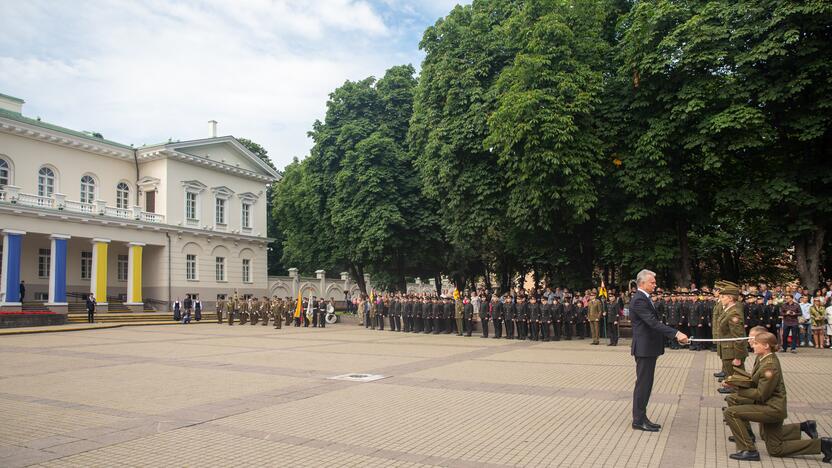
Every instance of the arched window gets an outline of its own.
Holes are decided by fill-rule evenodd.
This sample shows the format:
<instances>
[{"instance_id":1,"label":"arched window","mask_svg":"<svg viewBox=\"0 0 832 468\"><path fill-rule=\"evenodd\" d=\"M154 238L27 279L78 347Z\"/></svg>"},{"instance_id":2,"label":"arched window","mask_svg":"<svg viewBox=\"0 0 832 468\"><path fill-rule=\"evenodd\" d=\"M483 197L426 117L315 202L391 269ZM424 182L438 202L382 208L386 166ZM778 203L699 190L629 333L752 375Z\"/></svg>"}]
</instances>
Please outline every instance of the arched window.
<instances>
[{"instance_id":1,"label":"arched window","mask_svg":"<svg viewBox=\"0 0 832 468\"><path fill-rule=\"evenodd\" d=\"M130 188L128 184L124 182L120 182L117 186L116 195L116 207L120 209L127 209L129 206Z\"/></svg>"},{"instance_id":2,"label":"arched window","mask_svg":"<svg viewBox=\"0 0 832 468\"><path fill-rule=\"evenodd\" d=\"M91 204L94 203L95 197L95 180L90 175L86 175L81 178L81 184L80 199L81 203Z\"/></svg>"},{"instance_id":3,"label":"arched window","mask_svg":"<svg viewBox=\"0 0 832 468\"><path fill-rule=\"evenodd\" d=\"M48 167L43 167L39 170L38 177L38 196L43 197L51 197L55 189L55 175L52 169Z\"/></svg>"},{"instance_id":4,"label":"arched window","mask_svg":"<svg viewBox=\"0 0 832 468\"><path fill-rule=\"evenodd\" d=\"M11 172L10 167L7 161L3 159L0 159L0 187L4 186L9 185L10 181Z\"/></svg>"}]
</instances>

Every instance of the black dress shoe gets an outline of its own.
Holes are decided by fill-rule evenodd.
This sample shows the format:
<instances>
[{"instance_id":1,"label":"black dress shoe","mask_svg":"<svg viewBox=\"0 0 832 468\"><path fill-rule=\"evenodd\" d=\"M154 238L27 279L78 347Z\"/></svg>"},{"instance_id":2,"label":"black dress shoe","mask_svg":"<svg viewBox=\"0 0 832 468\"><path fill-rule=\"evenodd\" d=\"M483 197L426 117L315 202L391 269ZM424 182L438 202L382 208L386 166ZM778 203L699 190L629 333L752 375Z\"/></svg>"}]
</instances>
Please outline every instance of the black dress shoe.
<instances>
[{"instance_id":1,"label":"black dress shoe","mask_svg":"<svg viewBox=\"0 0 832 468\"><path fill-rule=\"evenodd\" d=\"M722 394L728 394L735 393L735 390L728 388L724 387L720 387L717 391Z\"/></svg>"},{"instance_id":2,"label":"black dress shoe","mask_svg":"<svg viewBox=\"0 0 832 468\"><path fill-rule=\"evenodd\" d=\"M805 433L812 439L818 439L818 434L815 420L809 420L800 423L800 427L801 431Z\"/></svg>"},{"instance_id":3,"label":"black dress shoe","mask_svg":"<svg viewBox=\"0 0 832 468\"><path fill-rule=\"evenodd\" d=\"M824 455L823 460L824 463L828 463L832 462L832 438L825 437L821 439L821 451Z\"/></svg>"},{"instance_id":4,"label":"black dress shoe","mask_svg":"<svg viewBox=\"0 0 832 468\"><path fill-rule=\"evenodd\" d=\"M720 378L724 378L725 377L725 373L723 371L719 371L721 372L713 373L714 377Z\"/></svg>"},{"instance_id":5,"label":"black dress shoe","mask_svg":"<svg viewBox=\"0 0 832 468\"><path fill-rule=\"evenodd\" d=\"M658 429L661 429L662 426L659 424L653 422L648 419L645 418L645 424L649 426L654 427Z\"/></svg>"},{"instance_id":6,"label":"black dress shoe","mask_svg":"<svg viewBox=\"0 0 832 468\"><path fill-rule=\"evenodd\" d=\"M759 451L741 451L736 453L728 455L731 459L743 461L760 461Z\"/></svg>"},{"instance_id":7,"label":"black dress shoe","mask_svg":"<svg viewBox=\"0 0 832 468\"><path fill-rule=\"evenodd\" d=\"M660 429L654 426L647 425L646 423L632 423L632 428L635 430L639 430L649 432L659 432Z\"/></svg>"}]
</instances>

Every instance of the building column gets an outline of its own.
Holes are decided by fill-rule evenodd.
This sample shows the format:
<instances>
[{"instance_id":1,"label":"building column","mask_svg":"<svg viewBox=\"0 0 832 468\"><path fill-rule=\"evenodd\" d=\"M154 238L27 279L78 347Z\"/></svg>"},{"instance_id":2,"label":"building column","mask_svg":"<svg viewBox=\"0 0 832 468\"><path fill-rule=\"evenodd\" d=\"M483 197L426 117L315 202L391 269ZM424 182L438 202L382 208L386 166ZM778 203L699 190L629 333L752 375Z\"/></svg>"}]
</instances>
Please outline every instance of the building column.
<instances>
[{"instance_id":1,"label":"building column","mask_svg":"<svg viewBox=\"0 0 832 468\"><path fill-rule=\"evenodd\" d=\"M102 306L107 305L107 285L108 263L108 246L111 240L107 239L94 238L92 241L93 246L92 251L91 292L94 296L98 306Z\"/></svg>"},{"instance_id":2,"label":"building column","mask_svg":"<svg viewBox=\"0 0 832 468\"><path fill-rule=\"evenodd\" d=\"M68 313L68 307L66 295L67 247L68 240L71 236L60 234L53 234L50 236L51 242L51 255L49 284L48 301L46 304L53 312L64 313Z\"/></svg>"},{"instance_id":3,"label":"building column","mask_svg":"<svg viewBox=\"0 0 832 468\"><path fill-rule=\"evenodd\" d=\"M325 274L325 270L316 270L316 276L319 281L319 293L318 297L321 298L325 297L326 285Z\"/></svg>"},{"instance_id":4,"label":"building column","mask_svg":"<svg viewBox=\"0 0 832 468\"><path fill-rule=\"evenodd\" d=\"M299 281L298 268L289 268L288 271L289 275L292 279L292 295L293 299L296 298L299 293L300 282Z\"/></svg>"},{"instance_id":5,"label":"building column","mask_svg":"<svg viewBox=\"0 0 832 468\"><path fill-rule=\"evenodd\" d=\"M19 291L21 258L22 239L26 231L7 230L3 230L3 233L2 282L0 285L0 296L2 296L2 305L5 310L10 310L19 311L22 305Z\"/></svg>"},{"instance_id":6,"label":"building column","mask_svg":"<svg viewBox=\"0 0 832 468\"><path fill-rule=\"evenodd\" d=\"M134 312L143 310L142 281L142 258L144 243L136 242L127 243L129 247L128 258L128 273L127 296L127 301L125 305Z\"/></svg>"}]
</instances>

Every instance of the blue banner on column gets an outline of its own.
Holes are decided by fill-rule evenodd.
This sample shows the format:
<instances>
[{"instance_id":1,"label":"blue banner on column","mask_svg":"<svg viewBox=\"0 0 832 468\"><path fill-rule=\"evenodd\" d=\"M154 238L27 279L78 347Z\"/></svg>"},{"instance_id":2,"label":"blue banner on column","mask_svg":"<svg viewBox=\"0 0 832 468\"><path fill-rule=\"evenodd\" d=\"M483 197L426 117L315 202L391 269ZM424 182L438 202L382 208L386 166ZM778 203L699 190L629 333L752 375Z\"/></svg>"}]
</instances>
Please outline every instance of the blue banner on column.
<instances>
[{"instance_id":1,"label":"blue banner on column","mask_svg":"<svg viewBox=\"0 0 832 468\"><path fill-rule=\"evenodd\" d=\"M66 302L66 271L67 249L67 239L55 239L55 276L54 281L55 286L54 297L49 298L51 302L58 303L62 303Z\"/></svg>"},{"instance_id":2,"label":"blue banner on column","mask_svg":"<svg viewBox=\"0 0 832 468\"><path fill-rule=\"evenodd\" d=\"M6 295L5 302L10 303L15 303L20 302L20 294L19 290L20 282L20 272L21 250L22 235L18 234L6 234L6 241L8 245L7 274L5 279L6 283Z\"/></svg>"}]
</instances>

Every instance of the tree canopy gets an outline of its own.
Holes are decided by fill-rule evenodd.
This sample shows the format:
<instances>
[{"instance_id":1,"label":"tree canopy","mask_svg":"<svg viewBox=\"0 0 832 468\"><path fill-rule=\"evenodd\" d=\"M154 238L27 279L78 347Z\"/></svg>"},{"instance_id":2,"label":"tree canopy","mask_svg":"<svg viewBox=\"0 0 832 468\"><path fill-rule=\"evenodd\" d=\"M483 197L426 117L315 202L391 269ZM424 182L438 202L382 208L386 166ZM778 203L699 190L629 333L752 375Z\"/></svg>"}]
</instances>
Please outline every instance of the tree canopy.
<instances>
[{"instance_id":1,"label":"tree canopy","mask_svg":"<svg viewBox=\"0 0 832 468\"><path fill-rule=\"evenodd\" d=\"M426 55L418 75L410 64L390 68L382 77L346 82L330 94L325 119L315 122L309 134L315 144L308 157L290 164L271 195L281 263L309 271L320 268L348 270L362 288L365 272L384 288L402 289L407 277L437 278L447 274L460 286L494 276L504 290L528 271L559 286L588 287L605 278L608 284L624 283L640 268L655 269L666 286L710 283L716 278L780 281L797 277L811 288L832 268L829 230L832 225L832 172L830 164L832 105L832 5L825 1L783 2L764 0L680 1L475 0L471 5L458 6L425 31L420 46Z\"/></svg>"}]
</instances>

